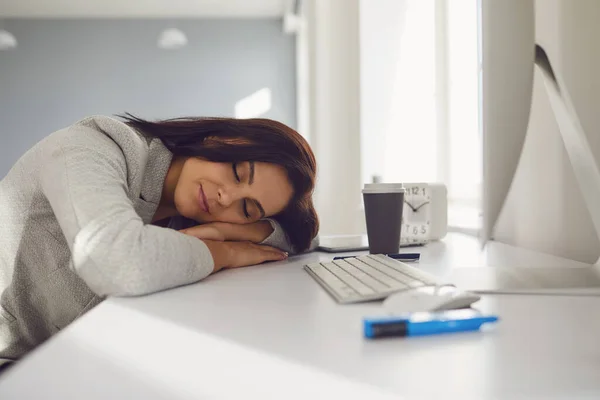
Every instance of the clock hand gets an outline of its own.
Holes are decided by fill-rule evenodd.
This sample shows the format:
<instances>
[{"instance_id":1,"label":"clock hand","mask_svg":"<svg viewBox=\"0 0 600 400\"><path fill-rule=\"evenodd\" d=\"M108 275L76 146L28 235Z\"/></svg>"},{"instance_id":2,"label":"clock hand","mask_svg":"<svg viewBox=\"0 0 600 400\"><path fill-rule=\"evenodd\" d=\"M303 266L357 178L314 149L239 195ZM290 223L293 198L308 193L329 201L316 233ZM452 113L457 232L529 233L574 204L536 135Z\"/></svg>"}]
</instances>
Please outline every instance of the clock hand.
<instances>
[{"instance_id":1,"label":"clock hand","mask_svg":"<svg viewBox=\"0 0 600 400\"><path fill-rule=\"evenodd\" d=\"M409 207L414 211L412 212L416 212L418 210L414 208L408 201L404 200L404 201L408 206L409 204Z\"/></svg>"},{"instance_id":2,"label":"clock hand","mask_svg":"<svg viewBox=\"0 0 600 400\"><path fill-rule=\"evenodd\" d=\"M430 201L427 201L425 202L417 207L418 208L414 209L415 213L417 211L424 206L430 203Z\"/></svg>"}]
</instances>

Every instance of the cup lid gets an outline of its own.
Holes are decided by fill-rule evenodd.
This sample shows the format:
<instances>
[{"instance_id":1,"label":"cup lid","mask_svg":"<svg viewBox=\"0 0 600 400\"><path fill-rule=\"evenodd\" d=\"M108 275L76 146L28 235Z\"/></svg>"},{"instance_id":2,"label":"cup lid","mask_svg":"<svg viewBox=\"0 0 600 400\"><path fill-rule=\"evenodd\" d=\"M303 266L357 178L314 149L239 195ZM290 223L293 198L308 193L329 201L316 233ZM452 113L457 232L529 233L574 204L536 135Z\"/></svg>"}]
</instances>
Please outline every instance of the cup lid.
<instances>
[{"instance_id":1,"label":"cup lid","mask_svg":"<svg viewBox=\"0 0 600 400\"><path fill-rule=\"evenodd\" d=\"M404 193L405 189L402 183L369 183L364 185L362 192L365 193Z\"/></svg>"}]
</instances>

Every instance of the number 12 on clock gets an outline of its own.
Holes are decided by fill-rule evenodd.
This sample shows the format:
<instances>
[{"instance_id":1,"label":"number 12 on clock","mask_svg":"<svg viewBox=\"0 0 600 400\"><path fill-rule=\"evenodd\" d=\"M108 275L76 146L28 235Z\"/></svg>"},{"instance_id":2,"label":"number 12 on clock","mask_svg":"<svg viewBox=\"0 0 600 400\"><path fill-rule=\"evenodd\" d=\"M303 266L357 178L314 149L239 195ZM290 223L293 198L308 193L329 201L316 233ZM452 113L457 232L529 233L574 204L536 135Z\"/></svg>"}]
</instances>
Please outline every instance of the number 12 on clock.
<instances>
[{"instance_id":1,"label":"number 12 on clock","mask_svg":"<svg viewBox=\"0 0 600 400\"><path fill-rule=\"evenodd\" d=\"M401 245L427 244L430 238L431 222L431 195L429 185L425 183L405 183L404 207L403 211L401 237Z\"/></svg>"}]
</instances>

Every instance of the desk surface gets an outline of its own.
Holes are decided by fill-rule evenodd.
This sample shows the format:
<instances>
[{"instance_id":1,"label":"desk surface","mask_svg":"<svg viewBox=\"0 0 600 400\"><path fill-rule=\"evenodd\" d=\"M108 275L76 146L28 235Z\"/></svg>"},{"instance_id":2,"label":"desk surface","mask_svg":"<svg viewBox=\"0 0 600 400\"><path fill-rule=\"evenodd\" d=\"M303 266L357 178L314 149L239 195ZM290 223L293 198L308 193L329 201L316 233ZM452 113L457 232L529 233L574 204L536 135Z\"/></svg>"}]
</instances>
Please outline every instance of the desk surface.
<instances>
[{"instance_id":1,"label":"desk surface","mask_svg":"<svg viewBox=\"0 0 600 400\"><path fill-rule=\"evenodd\" d=\"M381 314L380 303L339 305L301 268L305 263L332 258L329 254L313 253L291 258L284 262L221 272L197 284L138 298L112 298L99 305L31 354L0 379L0 398L120 399L265 398L355 398L366 399L392 398L507 399L524 398L565 399L600 398L600 297L537 296L525 295L486 295L476 306L481 310L498 314L502 320L491 331L404 339L364 340L361 333L361 317ZM493 242L482 252L474 238L455 234L422 249L421 268L437 274L445 273L454 266L515 265L579 266L583 264Z\"/></svg>"}]
</instances>

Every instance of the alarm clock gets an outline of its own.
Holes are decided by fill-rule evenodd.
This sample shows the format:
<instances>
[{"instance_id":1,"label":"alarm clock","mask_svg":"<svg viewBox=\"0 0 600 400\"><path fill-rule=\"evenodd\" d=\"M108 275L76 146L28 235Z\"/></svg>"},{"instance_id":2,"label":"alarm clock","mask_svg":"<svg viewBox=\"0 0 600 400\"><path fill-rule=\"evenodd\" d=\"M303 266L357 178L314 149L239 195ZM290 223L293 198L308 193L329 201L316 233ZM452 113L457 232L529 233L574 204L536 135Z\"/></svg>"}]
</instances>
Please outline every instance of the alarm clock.
<instances>
[{"instance_id":1,"label":"alarm clock","mask_svg":"<svg viewBox=\"0 0 600 400\"><path fill-rule=\"evenodd\" d=\"M445 185L440 183L403 183L405 189L401 233L401 246L425 244L433 240L439 240L446 236L447 232L447 189Z\"/></svg>"}]
</instances>

